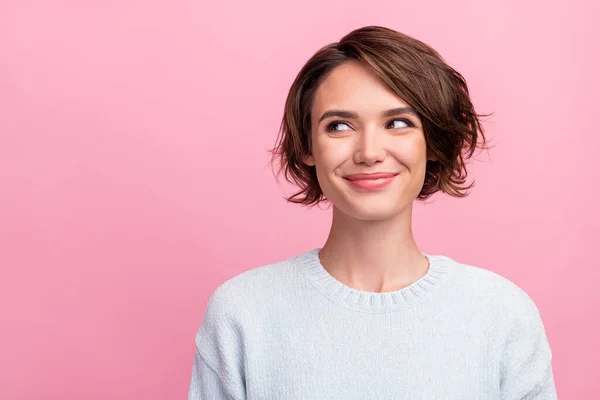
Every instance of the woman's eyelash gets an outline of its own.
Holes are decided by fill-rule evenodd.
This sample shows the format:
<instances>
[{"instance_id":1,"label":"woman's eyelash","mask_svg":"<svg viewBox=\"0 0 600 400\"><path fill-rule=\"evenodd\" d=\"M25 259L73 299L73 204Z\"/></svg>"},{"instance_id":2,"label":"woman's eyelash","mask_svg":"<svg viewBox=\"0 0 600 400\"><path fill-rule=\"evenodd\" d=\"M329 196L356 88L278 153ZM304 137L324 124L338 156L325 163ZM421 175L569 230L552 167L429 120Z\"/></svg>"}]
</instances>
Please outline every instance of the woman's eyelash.
<instances>
[{"instance_id":1,"label":"woman's eyelash","mask_svg":"<svg viewBox=\"0 0 600 400\"><path fill-rule=\"evenodd\" d=\"M386 126L395 121L400 121L406 123L407 126L410 127L414 127L414 125L409 119L403 118L395 118L387 122Z\"/></svg>"},{"instance_id":2,"label":"woman's eyelash","mask_svg":"<svg viewBox=\"0 0 600 400\"><path fill-rule=\"evenodd\" d=\"M408 127L414 127L414 125L409 119L401 118L395 118L387 122L385 126L387 126L391 123L395 121L400 121L406 123ZM339 124L350 125L345 122L341 121L334 121L327 125L326 130L328 132L336 131L336 130L332 128Z\"/></svg>"},{"instance_id":3,"label":"woman's eyelash","mask_svg":"<svg viewBox=\"0 0 600 400\"><path fill-rule=\"evenodd\" d=\"M341 124L348 125L348 124L342 121L334 121L327 125L326 130L328 132L336 131L333 127L339 124Z\"/></svg>"}]
</instances>

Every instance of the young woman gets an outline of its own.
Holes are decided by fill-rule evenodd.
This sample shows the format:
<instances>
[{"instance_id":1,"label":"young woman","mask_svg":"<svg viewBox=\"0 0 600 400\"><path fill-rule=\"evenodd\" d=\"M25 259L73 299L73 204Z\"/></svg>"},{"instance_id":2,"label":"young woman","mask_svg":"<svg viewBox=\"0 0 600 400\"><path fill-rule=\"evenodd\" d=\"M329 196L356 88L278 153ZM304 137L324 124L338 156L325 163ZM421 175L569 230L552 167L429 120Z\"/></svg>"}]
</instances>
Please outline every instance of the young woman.
<instances>
[{"instance_id":1,"label":"young woman","mask_svg":"<svg viewBox=\"0 0 600 400\"><path fill-rule=\"evenodd\" d=\"M531 298L514 283L486 269L461 263L446 256L421 253L413 236L411 222L413 200L423 200L438 191L460 198L467 194L465 159L471 157L480 140L484 149L486 140L463 77L444 62L438 53L423 42L384 27L361 27L318 51L300 71L287 97L281 132L273 153L287 179L301 189L287 200L309 206L327 201L333 206L331 231L324 246L273 264L251 269L223 283L212 295L196 338L196 353L188 399L478 399L556 399L549 344L540 315Z\"/></svg>"}]
</instances>

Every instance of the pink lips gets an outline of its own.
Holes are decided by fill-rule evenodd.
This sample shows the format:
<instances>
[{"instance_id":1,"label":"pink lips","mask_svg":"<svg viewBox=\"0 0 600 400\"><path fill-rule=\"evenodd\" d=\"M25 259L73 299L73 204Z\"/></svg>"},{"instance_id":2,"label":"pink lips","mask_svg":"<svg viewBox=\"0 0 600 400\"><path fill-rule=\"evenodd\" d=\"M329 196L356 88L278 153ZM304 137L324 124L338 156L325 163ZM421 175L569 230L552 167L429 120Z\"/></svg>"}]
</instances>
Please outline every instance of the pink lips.
<instances>
[{"instance_id":1,"label":"pink lips","mask_svg":"<svg viewBox=\"0 0 600 400\"><path fill-rule=\"evenodd\" d=\"M351 185L360 189L367 190L374 190L382 188L389 185L393 180L397 173L379 172L381 173L361 174L354 174L343 176Z\"/></svg>"}]
</instances>

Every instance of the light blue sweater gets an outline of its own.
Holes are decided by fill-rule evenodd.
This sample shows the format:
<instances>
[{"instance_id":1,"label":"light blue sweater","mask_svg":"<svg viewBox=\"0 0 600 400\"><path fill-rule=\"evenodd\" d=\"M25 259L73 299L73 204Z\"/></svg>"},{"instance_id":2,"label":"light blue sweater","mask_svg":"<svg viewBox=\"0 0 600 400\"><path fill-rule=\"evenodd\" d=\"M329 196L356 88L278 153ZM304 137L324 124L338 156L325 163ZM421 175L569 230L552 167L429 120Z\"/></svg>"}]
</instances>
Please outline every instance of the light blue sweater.
<instances>
[{"instance_id":1,"label":"light blue sweater","mask_svg":"<svg viewBox=\"0 0 600 400\"><path fill-rule=\"evenodd\" d=\"M491 400L498 399L556 399L550 348L538 309L529 296L514 283L488 270L460 263L446 256L425 254L431 263L427 274L408 287L392 292L361 292L341 283L328 273L319 261L318 248L279 262L248 270L226 281L212 294L196 337L196 352L189 391L189 400L210 399L308 399L361 399Z\"/></svg>"}]
</instances>

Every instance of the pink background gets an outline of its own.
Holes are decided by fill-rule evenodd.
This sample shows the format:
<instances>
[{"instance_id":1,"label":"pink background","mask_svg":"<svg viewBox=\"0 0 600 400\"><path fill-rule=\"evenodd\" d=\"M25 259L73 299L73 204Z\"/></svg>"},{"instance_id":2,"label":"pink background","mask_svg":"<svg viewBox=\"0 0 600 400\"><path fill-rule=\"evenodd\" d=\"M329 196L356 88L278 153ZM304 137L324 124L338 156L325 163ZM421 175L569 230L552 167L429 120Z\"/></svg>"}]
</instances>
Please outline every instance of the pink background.
<instances>
[{"instance_id":1,"label":"pink background","mask_svg":"<svg viewBox=\"0 0 600 400\"><path fill-rule=\"evenodd\" d=\"M594 117L600 104L598 2L570 1L317 1L208 2L204 1L4 1L0 3L0 399L173 399L186 398L194 352L194 337L210 294L223 281L246 270L291 256L324 243L329 225L329 212L286 204L282 197L292 189L276 182L268 165L268 149L274 144L286 93L299 68L319 47L362 25L385 25L427 41L467 78L478 111L495 113L485 126L496 147L469 166L477 185L466 200L437 195L428 204L415 207L415 233L423 251L447 256L503 274L528 292L540 309L554 354L554 370L560 399L590 399L600 390L599 253L600 220L598 202L600 136Z\"/></svg>"}]
</instances>

